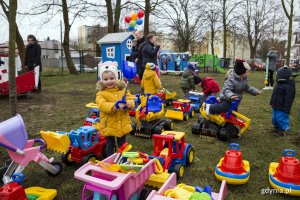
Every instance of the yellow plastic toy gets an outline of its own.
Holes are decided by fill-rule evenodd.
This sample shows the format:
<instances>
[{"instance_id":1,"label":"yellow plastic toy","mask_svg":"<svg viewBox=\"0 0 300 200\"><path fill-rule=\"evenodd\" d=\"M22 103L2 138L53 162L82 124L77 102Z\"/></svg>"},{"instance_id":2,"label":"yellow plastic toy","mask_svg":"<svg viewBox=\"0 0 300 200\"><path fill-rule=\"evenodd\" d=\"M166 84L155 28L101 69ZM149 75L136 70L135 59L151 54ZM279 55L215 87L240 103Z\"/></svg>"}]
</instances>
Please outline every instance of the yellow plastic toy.
<instances>
[{"instance_id":1,"label":"yellow plastic toy","mask_svg":"<svg viewBox=\"0 0 300 200\"><path fill-rule=\"evenodd\" d=\"M57 132L47 131L40 131L42 137L46 143L47 144L47 148L57 152L65 154L67 151L71 143L70 144L70 140L68 136L64 134L58 134Z\"/></svg>"},{"instance_id":2,"label":"yellow plastic toy","mask_svg":"<svg viewBox=\"0 0 300 200\"><path fill-rule=\"evenodd\" d=\"M164 196L173 198L181 200L188 200L192 194L196 191L195 187L190 186L182 183L183 184L179 184L173 189L169 189L165 191Z\"/></svg>"},{"instance_id":3,"label":"yellow plastic toy","mask_svg":"<svg viewBox=\"0 0 300 200\"><path fill-rule=\"evenodd\" d=\"M167 172L165 172L164 173L163 168L160 162L157 158L153 158L154 161L156 165L155 168L155 173L151 174L149 178L146 182L145 185L158 189L161 188L161 187L169 177L171 175Z\"/></svg>"},{"instance_id":4,"label":"yellow plastic toy","mask_svg":"<svg viewBox=\"0 0 300 200\"><path fill-rule=\"evenodd\" d=\"M33 200L52 200L56 197L57 193L57 190L53 189L47 189L40 187L30 187L26 189L25 188L25 192L28 199Z\"/></svg>"},{"instance_id":5,"label":"yellow plastic toy","mask_svg":"<svg viewBox=\"0 0 300 200\"><path fill-rule=\"evenodd\" d=\"M180 120L187 120L190 118L188 117L193 117L195 113L194 109L192 108L190 100L182 99L177 100L179 101L173 101L172 104L174 109L172 110L168 109L166 112L165 117L169 119Z\"/></svg>"},{"instance_id":6,"label":"yellow plastic toy","mask_svg":"<svg viewBox=\"0 0 300 200\"><path fill-rule=\"evenodd\" d=\"M98 105L96 103L92 102L89 103L84 106L88 108L97 108L98 110Z\"/></svg>"}]
</instances>

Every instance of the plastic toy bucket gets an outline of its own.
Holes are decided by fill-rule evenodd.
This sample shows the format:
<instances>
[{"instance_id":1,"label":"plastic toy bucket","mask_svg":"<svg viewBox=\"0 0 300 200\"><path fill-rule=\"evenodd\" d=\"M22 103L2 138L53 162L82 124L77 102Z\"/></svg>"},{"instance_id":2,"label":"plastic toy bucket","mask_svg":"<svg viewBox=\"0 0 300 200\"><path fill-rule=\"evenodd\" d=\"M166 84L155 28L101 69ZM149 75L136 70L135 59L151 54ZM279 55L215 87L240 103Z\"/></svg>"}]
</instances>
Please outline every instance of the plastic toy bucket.
<instances>
[{"instance_id":1,"label":"plastic toy bucket","mask_svg":"<svg viewBox=\"0 0 300 200\"><path fill-rule=\"evenodd\" d=\"M0 123L0 138L4 137L3 138L10 144L6 144L9 145L14 146L14 147L19 149L23 149L28 139L28 136L25 127L22 117L18 114L16 116L9 119Z\"/></svg>"}]
</instances>

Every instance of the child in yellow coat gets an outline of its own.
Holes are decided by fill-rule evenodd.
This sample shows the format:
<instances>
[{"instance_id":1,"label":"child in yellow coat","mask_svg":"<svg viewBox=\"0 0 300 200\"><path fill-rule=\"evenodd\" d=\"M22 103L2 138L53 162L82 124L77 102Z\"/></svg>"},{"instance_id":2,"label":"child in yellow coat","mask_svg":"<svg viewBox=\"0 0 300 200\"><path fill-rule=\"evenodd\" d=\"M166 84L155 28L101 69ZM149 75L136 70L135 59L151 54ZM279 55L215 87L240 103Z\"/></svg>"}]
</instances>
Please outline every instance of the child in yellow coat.
<instances>
[{"instance_id":1,"label":"child in yellow coat","mask_svg":"<svg viewBox=\"0 0 300 200\"><path fill-rule=\"evenodd\" d=\"M124 94L126 85L124 81L118 80L117 63L108 61L103 63L100 67L100 79L97 83L97 89L99 91L96 96L96 104L98 105L100 112L100 123L98 127L97 127L101 134L106 137L107 141L106 146L106 155L104 156L109 156L113 154L115 150L115 138L117 138L117 143L120 148L126 141L126 134L130 133L132 129L130 117L127 110L134 106L134 101L130 97L130 92L128 91L126 95L126 104L119 104L118 110L116 107L116 102L122 99L122 97ZM127 107L127 109L123 108Z\"/></svg>"},{"instance_id":2,"label":"child in yellow coat","mask_svg":"<svg viewBox=\"0 0 300 200\"><path fill-rule=\"evenodd\" d=\"M142 89L144 89L144 94L149 93L152 95L156 94L158 91L159 90L163 89L162 85L161 84L160 80L157 74L155 69L156 67L154 63L147 63L145 69L142 80L141 85Z\"/></svg>"}]
</instances>

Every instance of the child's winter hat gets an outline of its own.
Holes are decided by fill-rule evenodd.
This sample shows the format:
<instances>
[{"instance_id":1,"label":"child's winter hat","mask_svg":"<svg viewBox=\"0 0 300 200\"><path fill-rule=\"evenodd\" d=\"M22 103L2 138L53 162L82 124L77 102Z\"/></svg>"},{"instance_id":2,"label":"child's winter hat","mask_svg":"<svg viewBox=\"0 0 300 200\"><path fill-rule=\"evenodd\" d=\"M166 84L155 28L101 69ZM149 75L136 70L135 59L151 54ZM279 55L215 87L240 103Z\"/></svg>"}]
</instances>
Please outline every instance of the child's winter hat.
<instances>
[{"instance_id":1,"label":"child's winter hat","mask_svg":"<svg viewBox=\"0 0 300 200\"><path fill-rule=\"evenodd\" d=\"M110 72L114 73L116 80L118 80L118 70L117 68L118 64L117 62L107 61L103 63L99 63L100 74L99 75L100 80L102 80L102 76L104 72L110 71Z\"/></svg>"},{"instance_id":2,"label":"child's winter hat","mask_svg":"<svg viewBox=\"0 0 300 200\"><path fill-rule=\"evenodd\" d=\"M291 75L292 75L292 71L289 67L285 66L280 68L277 70L276 80L277 78L277 80L282 79L290 79Z\"/></svg>"},{"instance_id":3,"label":"child's winter hat","mask_svg":"<svg viewBox=\"0 0 300 200\"><path fill-rule=\"evenodd\" d=\"M251 69L248 63L243 60L239 59L236 59L234 67L234 71L237 75L241 75L245 73L249 70Z\"/></svg>"},{"instance_id":4,"label":"child's winter hat","mask_svg":"<svg viewBox=\"0 0 300 200\"><path fill-rule=\"evenodd\" d=\"M193 65L194 64L188 63L187 66L187 68L193 71L195 71L195 69Z\"/></svg>"},{"instance_id":5,"label":"child's winter hat","mask_svg":"<svg viewBox=\"0 0 300 200\"><path fill-rule=\"evenodd\" d=\"M156 65L153 63L147 63L146 66L147 69L152 69L152 70L156 68Z\"/></svg>"}]
</instances>

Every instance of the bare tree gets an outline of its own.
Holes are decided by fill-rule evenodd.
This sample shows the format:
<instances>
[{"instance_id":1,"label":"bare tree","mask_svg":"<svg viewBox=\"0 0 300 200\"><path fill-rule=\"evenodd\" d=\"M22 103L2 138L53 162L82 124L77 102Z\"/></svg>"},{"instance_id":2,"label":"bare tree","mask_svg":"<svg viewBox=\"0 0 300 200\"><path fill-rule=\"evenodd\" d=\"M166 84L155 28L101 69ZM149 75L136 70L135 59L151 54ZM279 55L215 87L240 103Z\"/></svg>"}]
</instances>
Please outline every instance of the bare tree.
<instances>
[{"instance_id":1,"label":"bare tree","mask_svg":"<svg viewBox=\"0 0 300 200\"><path fill-rule=\"evenodd\" d=\"M235 20L236 16L232 15L232 14L241 3L243 1L237 0L239 1L234 1L220 0L222 4L222 12L221 10L222 15L223 33L223 57L224 61L225 61L227 52L227 38L228 28L232 23ZM225 62L224 62L223 63L223 67L225 66Z\"/></svg>"},{"instance_id":2,"label":"bare tree","mask_svg":"<svg viewBox=\"0 0 300 200\"><path fill-rule=\"evenodd\" d=\"M16 24L16 41L17 45L20 58L22 66L23 64L24 66L25 54L25 45L22 37L20 33L16 22L15 26ZM0 4L5 15L8 21L9 15L9 6L2 0L0 0Z\"/></svg>"},{"instance_id":3,"label":"bare tree","mask_svg":"<svg viewBox=\"0 0 300 200\"><path fill-rule=\"evenodd\" d=\"M197 2L190 0L177 0L175 1L165 1L163 5L158 9L160 9L157 15L160 18L166 20L166 26L170 28L174 31L176 36L175 43L180 51L189 51L189 43L196 41L199 36L198 27L199 29L199 19L201 15L197 8Z\"/></svg>"},{"instance_id":4,"label":"bare tree","mask_svg":"<svg viewBox=\"0 0 300 200\"><path fill-rule=\"evenodd\" d=\"M292 32L292 25L294 13L294 0L286 1L288 0L281 0L282 6L286 16L287 17L289 22L288 31L288 35L287 50L286 61L287 65L289 65L290 57L291 48ZM286 7L286 3L289 4L289 12Z\"/></svg>"},{"instance_id":5,"label":"bare tree","mask_svg":"<svg viewBox=\"0 0 300 200\"><path fill-rule=\"evenodd\" d=\"M17 112L17 100L16 91L15 72L16 69L15 64L15 54L16 34L16 16L17 4L17 0L9 0L9 18L8 16L9 24L9 89L10 109L10 114L11 116L15 116Z\"/></svg>"},{"instance_id":6,"label":"bare tree","mask_svg":"<svg viewBox=\"0 0 300 200\"><path fill-rule=\"evenodd\" d=\"M245 36L246 34L248 39L250 50L250 58L254 58L256 54L256 50L259 43L261 41L267 38L271 35L272 31L272 25L271 21L273 17L272 13L274 12L274 5L272 0L246 0L245 5L245 10L246 10L245 14L242 18L242 24L241 26L245 28L241 29L241 30Z\"/></svg>"},{"instance_id":7,"label":"bare tree","mask_svg":"<svg viewBox=\"0 0 300 200\"><path fill-rule=\"evenodd\" d=\"M121 0L116 0L116 3L114 11L113 9L113 5L111 0L105 0L106 4L107 14L108 30L108 34L109 33L119 32L119 24L121 9Z\"/></svg>"}]
</instances>

